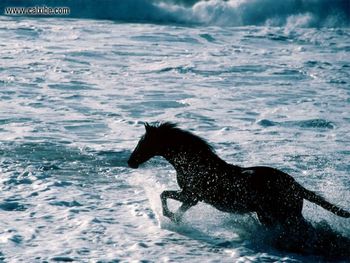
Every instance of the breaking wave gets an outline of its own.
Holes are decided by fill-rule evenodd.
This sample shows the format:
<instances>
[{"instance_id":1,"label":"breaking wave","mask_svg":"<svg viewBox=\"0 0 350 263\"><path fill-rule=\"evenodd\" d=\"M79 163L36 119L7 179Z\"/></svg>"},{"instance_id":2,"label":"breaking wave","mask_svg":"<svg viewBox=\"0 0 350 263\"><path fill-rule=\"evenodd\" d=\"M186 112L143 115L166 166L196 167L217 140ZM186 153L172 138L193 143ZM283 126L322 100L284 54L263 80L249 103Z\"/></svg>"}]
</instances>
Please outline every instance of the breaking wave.
<instances>
[{"instance_id":1,"label":"breaking wave","mask_svg":"<svg viewBox=\"0 0 350 263\"><path fill-rule=\"evenodd\" d=\"M0 4L1 8L16 6L26 7L31 6L70 7L70 17L76 18L103 19L126 22L156 23L194 25L229 26L267 25L272 26L321 27L350 27L350 1L346 0L338 0L334 1L324 0L286 0L282 1L268 0L211 0L207 1L185 0L75 0L68 1L60 0L3 0Z\"/></svg>"}]
</instances>

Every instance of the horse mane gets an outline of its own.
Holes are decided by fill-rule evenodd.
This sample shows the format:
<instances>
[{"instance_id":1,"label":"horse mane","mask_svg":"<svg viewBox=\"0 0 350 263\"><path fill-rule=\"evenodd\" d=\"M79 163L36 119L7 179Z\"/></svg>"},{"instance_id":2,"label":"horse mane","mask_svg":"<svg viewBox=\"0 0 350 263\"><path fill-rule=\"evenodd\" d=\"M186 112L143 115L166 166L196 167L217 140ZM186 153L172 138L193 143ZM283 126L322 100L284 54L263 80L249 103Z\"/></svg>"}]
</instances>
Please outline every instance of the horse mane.
<instances>
[{"instance_id":1,"label":"horse mane","mask_svg":"<svg viewBox=\"0 0 350 263\"><path fill-rule=\"evenodd\" d=\"M172 138L176 143L180 143L190 145L196 149L194 150L206 150L211 152L214 153L214 149L213 148L207 141L196 135L188 131L180 129L177 125L176 123L168 122L161 122L163 123L158 123L151 125L147 123L145 125L147 131L147 126L150 130L154 129L157 130L158 134L161 136Z\"/></svg>"}]
</instances>

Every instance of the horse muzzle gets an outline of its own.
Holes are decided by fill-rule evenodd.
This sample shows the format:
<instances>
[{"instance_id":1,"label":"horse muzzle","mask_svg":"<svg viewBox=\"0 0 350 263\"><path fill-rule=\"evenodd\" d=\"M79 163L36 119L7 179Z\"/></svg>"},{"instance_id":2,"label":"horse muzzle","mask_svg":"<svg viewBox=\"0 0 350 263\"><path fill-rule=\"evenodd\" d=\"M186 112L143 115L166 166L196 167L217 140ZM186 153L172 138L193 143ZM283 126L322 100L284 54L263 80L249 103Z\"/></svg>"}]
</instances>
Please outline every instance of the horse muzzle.
<instances>
[{"instance_id":1,"label":"horse muzzle","mask_svg":"<svg viewBox=\"0 0 350 263\"><path fill-rule=\"evenodd\" d=\"M127 161L129 167L135 169L137 169L139 165L135 162L133 162L133 161L129 159L128 162Z\"/></svg>"}]
</instances>

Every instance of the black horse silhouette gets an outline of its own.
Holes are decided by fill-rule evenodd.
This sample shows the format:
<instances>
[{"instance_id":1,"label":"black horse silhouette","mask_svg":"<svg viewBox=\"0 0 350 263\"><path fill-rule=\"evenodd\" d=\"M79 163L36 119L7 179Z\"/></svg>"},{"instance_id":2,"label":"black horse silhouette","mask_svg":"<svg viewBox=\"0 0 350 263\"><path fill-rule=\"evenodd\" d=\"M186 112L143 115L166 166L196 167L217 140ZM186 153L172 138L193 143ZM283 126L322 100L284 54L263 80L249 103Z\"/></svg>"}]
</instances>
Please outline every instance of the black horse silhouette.
<instances>
[{"instance_id":1,"label":"black horse silhouette","mask_svg":"<svg viewBox=\"0 0 350 263\"><path fill-rule=\"evenodd\" d=\"M146 133L140 140L128 161L130 167L135 168L155 156L162 156L174 167L177 173L177 181L181 189L180 191L165 191L161 193L163 215L174 221L179 221L185 212L200 201L207 203L224 212L239 213L255 212L263 225L269 228L277 226L299 228L307 224L302 215L303 199L306 199L321 206L339 216L349 218L350 213L332 204L313 192L304 188L289 175L274 168L261 166L244 168L227 163L215 154L211 146L201 138L187 131L179 129L175 124L167 122L162 124L154 125L145 124ZM179 201L183 203L175 214L168 209L167 203L168 197Z\"/></svg>"}]
</instances>

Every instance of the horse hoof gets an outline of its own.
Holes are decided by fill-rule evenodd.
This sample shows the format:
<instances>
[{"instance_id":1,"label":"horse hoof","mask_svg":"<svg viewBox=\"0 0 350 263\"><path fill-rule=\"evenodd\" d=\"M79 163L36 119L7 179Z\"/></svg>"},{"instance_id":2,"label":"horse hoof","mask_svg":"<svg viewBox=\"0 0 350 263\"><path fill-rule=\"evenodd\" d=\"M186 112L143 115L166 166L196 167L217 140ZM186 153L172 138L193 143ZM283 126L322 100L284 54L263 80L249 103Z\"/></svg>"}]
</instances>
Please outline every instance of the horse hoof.
<instances>
[{"instance_id":1,"label":"horse hoof","mask_svg":"<svg viewBox=\"0 0 350 263\"><path fill-rule=\"evenodd\" d=\"M172 219L173 222L177 224L180 224L182 220L182 217L175 214L173 218Z\"/></svg>"},{"instance_id":2,"label":"horse hoof","mask_svg":"<svg viewBox=\"0 0 350 263\"><path fill-rule=\"evenodd\" d=\"M177 214L170 212L166 212L168 213L163 213L163 216L169 218L173 223L177 224L181 223L181 219L182 219L181 215L175 215Z\"/></svg>"}]
</instances>

